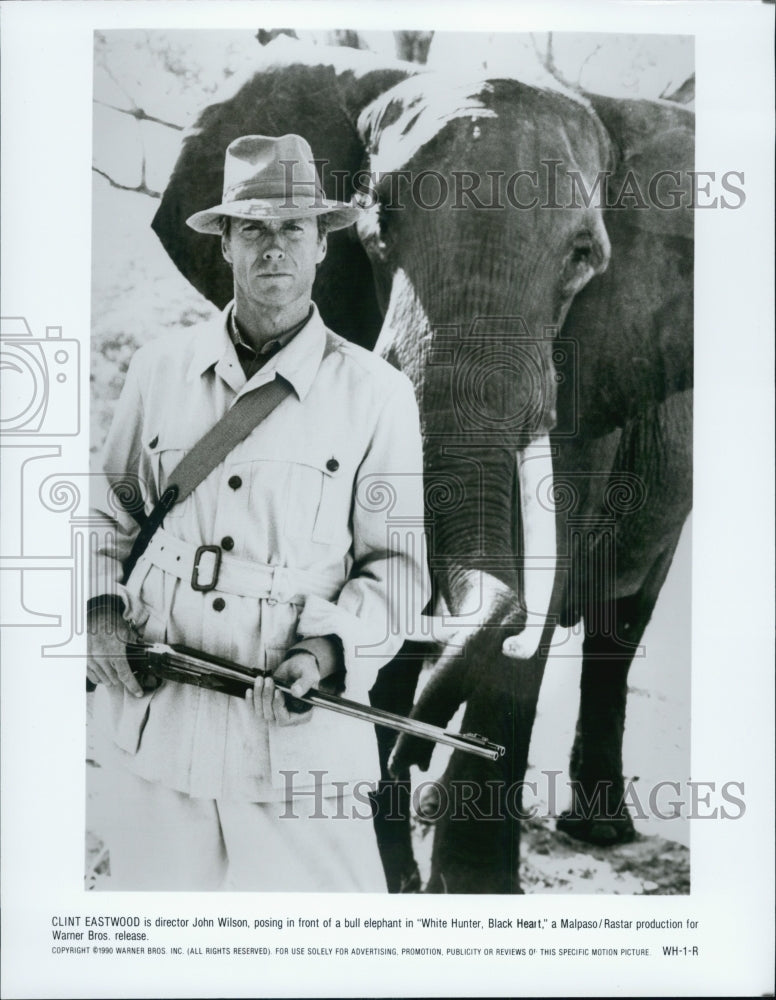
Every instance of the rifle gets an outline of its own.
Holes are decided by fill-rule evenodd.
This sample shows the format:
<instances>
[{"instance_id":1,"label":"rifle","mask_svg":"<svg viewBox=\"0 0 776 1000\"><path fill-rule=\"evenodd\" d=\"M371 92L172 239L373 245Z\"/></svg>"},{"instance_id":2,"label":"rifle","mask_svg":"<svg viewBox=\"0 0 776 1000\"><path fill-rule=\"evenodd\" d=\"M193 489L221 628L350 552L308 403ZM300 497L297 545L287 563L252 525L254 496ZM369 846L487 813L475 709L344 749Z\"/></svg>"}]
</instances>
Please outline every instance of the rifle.
<instances>
[{"instance_id":1,"label":"rifle","mask_svg":"<svg viewBox=\"0 0 776 1000\"><path fill-rule=\"evenodd\" d=\"M256 676L271 676L270 672L256 672L236 663L177 644L154 643L148 645L135 643L127 647L128 657L134 671L141 675L144 668L151 673L156 681L167 679L215 690L241 698L252 687ZM288 687L276 683L276 688L290 699L312 707L319 707L429 740L494 761L504 755L505 748L480 735L451 733L437 726L346 699L319 689L312 689L299 698L291 695Z\"/></svg>"}]
</instances>

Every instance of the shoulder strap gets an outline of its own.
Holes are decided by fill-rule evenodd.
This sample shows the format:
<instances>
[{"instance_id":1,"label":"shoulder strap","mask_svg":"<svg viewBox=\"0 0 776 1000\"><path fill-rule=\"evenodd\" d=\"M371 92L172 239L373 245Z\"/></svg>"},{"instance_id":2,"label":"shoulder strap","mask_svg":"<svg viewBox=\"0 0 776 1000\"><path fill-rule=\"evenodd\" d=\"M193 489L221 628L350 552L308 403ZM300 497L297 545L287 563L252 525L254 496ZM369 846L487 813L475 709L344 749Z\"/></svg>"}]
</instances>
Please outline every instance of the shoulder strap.
<instances>
[{"instance_id":1,"label":"shoulder strap","mask_svg":"<svg viewBox=\"0 0 776 1000\"><path fill-rule=\"evenodd\" d=\"M258 426L291 392L291 385L277 376L272 382L265 384L242 396L192 448L175 468L168 479L163 496L174 489L175 495L167 508L186 499L194 490L254 428Z\"/></svg>"},{"instance_id":2,"label":"shoulder strap","mask_svg":"<svg viewBox=\"0 0 776 1000\"><path fill-rule=\"evenodd\" d=\"M124 582L126 583L136 563L147 547L156 530L160 527L167 513L174 505L189 496L194 490L254 428L258 426L292 391L290 384L277 375L272 382L266 383L243 395L193 447L174 469L160 498L149 515L133 510L128 510L140 525L140 531L124 564ZM339 346L339 338L327 331L322 361Z\"/></svg>"},{"instance_id":3,"label":"shoulder strap","mask_svg":"<svg viewBox=\"0 0 776 1000\"><path fill-rule=\"evenodd\" d=\"M272 382L264 384L241 397L207 433L191 449L171 473L165 492L173 489L177 490L174 500L168 504L167 511L175 503L181 502L225 459L227 455L289 395L292 386L281 377L277 375ZM322 361L338 347L337 339L327 331Z\"/></svg>"},{"instance_id":4,"label":"shoulder strap","mask_svg":"<svg viewBox=\"0 0 776 1000\"><path fill-rule=\"evenodd\" d=\"M139 520L141 527L124 565L124 583L128 580L137 561L146 549L156 531L173 505L189 496L193 491L255 427L259 425L291 392L291 386L286 381L276 377L272 382L263 385L241 397L224 415L190 450L172 472L162 495L149 515Z\"/></svg>"}]
</instances>

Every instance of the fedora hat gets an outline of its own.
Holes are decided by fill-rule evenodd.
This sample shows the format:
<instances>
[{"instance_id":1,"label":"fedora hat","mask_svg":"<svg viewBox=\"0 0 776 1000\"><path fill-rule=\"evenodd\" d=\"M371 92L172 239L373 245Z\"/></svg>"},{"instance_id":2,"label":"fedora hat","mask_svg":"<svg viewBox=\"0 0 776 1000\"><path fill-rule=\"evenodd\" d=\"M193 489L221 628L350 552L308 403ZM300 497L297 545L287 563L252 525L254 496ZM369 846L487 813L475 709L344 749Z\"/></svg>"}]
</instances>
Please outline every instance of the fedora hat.
<instances>
[{"instance_id":1,"label":"fedora hat","mask_svg":"<svg viewBox=\"0 0 776 1000\"><path fill-rule=\"evenodd\" d=\"M195 213L186 220L189 226L200 233L221 234L220 218L224 216L259 219L286 219L328 215L328 229L340 229L352 224L361 212L357 206L326 199L316 168L311 148L304 138L294 134L277 137L255 135L241 136L226 147L222 202L215 207Z\"/></svg>"}]
</instances>

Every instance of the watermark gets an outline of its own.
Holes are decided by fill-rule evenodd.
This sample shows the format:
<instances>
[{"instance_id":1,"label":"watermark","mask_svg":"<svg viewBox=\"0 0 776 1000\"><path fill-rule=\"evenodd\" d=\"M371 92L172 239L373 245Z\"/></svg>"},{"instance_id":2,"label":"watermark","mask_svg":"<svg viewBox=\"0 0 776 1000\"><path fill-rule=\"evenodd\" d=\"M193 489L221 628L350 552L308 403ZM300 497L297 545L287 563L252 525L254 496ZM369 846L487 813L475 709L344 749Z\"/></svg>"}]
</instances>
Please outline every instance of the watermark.
<instances>
[{"instance_id":1,"label":"watermark","mask_svg":"<svg viewBox=\"0 0 776 1000\"><path fill-rule=\"evenodd\" d=\"M62 338L62 326L46 326L45 337L34 337L25 317L2 317L0 332L0 373L2 390L0 394L0 432L5 436L34 435L60 437L77 435L79 431L79 344L77 340Z\"/></svg>"},{"instance_id":2,"label":"watermark","mask_svg":"<svg viewBox=\"0 0 776 1000\"><path fill-rule=\"evenodd\" d=\"M506 820L557 819L562 816L561 801L570 796L573 802L573 819L581 821L621 820L626 814L637 820L739 820L746 814L744 781L662 780L645 787L631 780L625 781L622 791L616 795L613 781L600 781L590 788L573 779L560 780L561 770L542 770L538 779L509 782L497 779L480 782L468 779L443 782L433 780L423 781L410 790L409 782L381 783L366 779L346 781L332 780L325 770L283 770L285 801L281 819L299 819L298 806L305 802L304 818L333 820L382 818L397 821L415 818L428 822L449 821L497 822Z\"/></svg>"},{"instance_id":3,"label":"watermark","mask_svg":"<svg viewBox=\"0 0 776 1000\"><path fill-rule=\"evenodd\" d=\"M64 523L55 516L73 495L73 451L82 428L80 405L80 346L78 340L63 335L62 325L47 325L37 334L23 315L0 317L0 447L4 479L0 575L3 585L2 629L30 628L45 636L69 622L76 628L80 621L81 587L85 574L80 562L83 521ZM63 644L53 642L41 647L45 655L53 648L58 656Z\"/></svg>"},{"instance_id":4,"label":"watermark","mask_svg":"<svg viewBox=\"0 0 776 1000\"><path fill-rule=\"evenodd\" d=\"M681 209L741 209L746 203L744 170L683 170L664 168L647 174L631 169L625 171L599 170L593 175L565 166L563 159L540 159L534 168L441 171L433 168L419 170L401 169L388 171L327 169L330 160L317 158L313 161L321 176L326 176L336 201L349 201L353 191L356 203L367 210L379 204L383 210L392 211L413 207L428 211L443 209L455 211L476 210L481 211L574 209L675 211ZM294 177L294 161L284 161L288 208L295 207L294 192L298 190L300 207L309 205L309 186ZM322 207L325 198L319 189L314 196Z\"/></svg>"}]
</instances>

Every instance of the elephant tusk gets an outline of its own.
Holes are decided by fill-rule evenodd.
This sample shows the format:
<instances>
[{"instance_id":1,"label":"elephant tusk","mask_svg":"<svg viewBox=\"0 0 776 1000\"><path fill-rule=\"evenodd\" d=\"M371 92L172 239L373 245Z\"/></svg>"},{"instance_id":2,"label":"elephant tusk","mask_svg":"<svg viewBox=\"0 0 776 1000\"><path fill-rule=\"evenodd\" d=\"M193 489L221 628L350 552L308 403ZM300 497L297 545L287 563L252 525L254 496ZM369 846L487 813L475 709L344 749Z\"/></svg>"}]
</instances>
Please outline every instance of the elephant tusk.
<instances>
[{"instance_id":1,"label":"elephant tusk","mask_svg":"<svg viewBox=\"0 0 776 1000\"><path fill-rule=\"evenodd\" d=\"M557 560L555 514L553 501L553 484L552 451L548 435L542 435L517 454L517 459L523 539L523 596L527 617L524 630L517 635L507 638L502 645L504 655L520 659L528 659L536 653L548 616L554 583ZM540 484L549 486L542 498L538 497Z\"/></svg>"}]
</instances>

